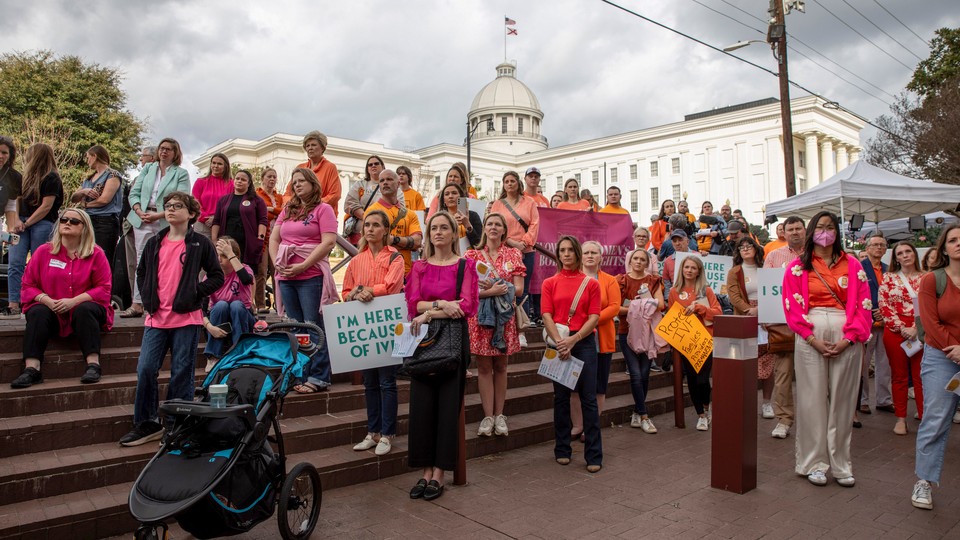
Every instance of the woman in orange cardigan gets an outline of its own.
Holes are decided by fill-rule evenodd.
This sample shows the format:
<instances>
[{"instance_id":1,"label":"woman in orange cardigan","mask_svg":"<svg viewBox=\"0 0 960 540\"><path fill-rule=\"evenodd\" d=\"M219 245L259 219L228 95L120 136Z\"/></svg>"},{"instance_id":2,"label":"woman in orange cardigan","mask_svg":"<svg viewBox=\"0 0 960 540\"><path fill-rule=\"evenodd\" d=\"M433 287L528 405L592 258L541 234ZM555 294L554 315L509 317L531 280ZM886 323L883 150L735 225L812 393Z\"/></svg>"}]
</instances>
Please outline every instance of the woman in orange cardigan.
<instances>
[{"instance_id":1,"label":"woman in orange cardigan","mask_svg":"<svg viewBox=\"0 0 960 540\"><path fill-rule=\"evenodd\" d=\"M676 206L673 200L667 199L662 202L660 211L655 222L650 227L650 240L657 252L659 252L664 241L669 233L669 228L667 224L669 217L673 215L676 211Z\"/></svg>"},{"instance_id":2,"label":"woman in orange cardigan","mask_svg":"<svg viewBox=\"0 0 960 540\"><path fill-rule=\"evenodd\" d=\"M707 284L703 264L699 256L689 256L684 258L669 294L669 306L678 303L685 308L687 316L693 314L704 323L708 332L712 335L712 321L715 316L722 314L722 309L714 293ZM712 364L712 353L697 374L690 362L684 357L683 368L686 375L689 392L698 416L696 430L707 431L709 427L709 407L711 398L710 375Z\"/></svg>"},{"instance_id":3,"label":"woman in orange cardigan","mask_svg":"<svg viewBox=\"0 0 960 540\"><path fill-rule=\"evenodd\" d=\"M602 246L595 240L582 243L583 271L585 275L599 281L601 293L601 311L597 331L599 347L597 375L597 399L598 413L602 416L611 366L612 355L616 350L616 327L613 319L618 315L621 302L621 294L619 285L615 277L600 270L602 255ZM571 414L573 422L572 438L580 436L583 431L583 423L578 394L571 394Z\"/></svg>"}]
</instances>

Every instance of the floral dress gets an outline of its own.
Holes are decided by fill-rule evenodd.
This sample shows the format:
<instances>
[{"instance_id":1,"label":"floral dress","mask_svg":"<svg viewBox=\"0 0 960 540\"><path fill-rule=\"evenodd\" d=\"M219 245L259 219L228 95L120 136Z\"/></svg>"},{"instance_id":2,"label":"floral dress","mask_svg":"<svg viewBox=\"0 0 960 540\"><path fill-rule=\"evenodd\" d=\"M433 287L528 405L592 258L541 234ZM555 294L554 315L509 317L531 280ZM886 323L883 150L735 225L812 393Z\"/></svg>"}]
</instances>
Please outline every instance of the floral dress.
<instances>
[{"instance_id":1,"label":"floral dress","mask_svg":"<svg viewBox=\"0 0 960 540\"><path fill-rule=\"evenodd\" d=\"M520 351L519 335L517 330L515 317L510 319L504 329L504 338L507 344L507 349L505 353L494 348L491 344L494 329L480 326L476 317L471 317L468 321L471 350L473 354L484 356L493 356L512 355ZM514 277L524 277L527 273L523 264L521 252L514 248L502 245L495 259L486 248L466 251L465 258L494 265L491 277L495 275L508 282L512 282Z\"/></svg>"}]
</instances>

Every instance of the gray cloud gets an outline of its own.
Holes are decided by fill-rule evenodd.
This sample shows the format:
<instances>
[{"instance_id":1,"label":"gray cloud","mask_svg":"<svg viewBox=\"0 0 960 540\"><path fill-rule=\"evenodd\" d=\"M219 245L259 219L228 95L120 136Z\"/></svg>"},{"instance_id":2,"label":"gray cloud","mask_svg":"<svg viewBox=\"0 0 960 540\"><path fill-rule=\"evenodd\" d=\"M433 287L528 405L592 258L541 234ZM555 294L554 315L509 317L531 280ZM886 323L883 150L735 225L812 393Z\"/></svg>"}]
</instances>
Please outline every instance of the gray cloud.
<instances>
[{"instance_id":1,"label":"gray cloud","mask_svg":"<svg viewBox=\"0 0 960 540\"><path fill-rule=\"evenodd\" d=\"M518 22L519 35L508 37L508 58L518 62L518 76L536 93L545 112L544 134L556 145L682 120L683 114L778 95L776 79L600 2L577 0L497 2L362 1L350 2L159 1L148 4L111 0L99 2L3 2L2 11L19 15L0 20L0 51L46 49L123 69L130 109L149 120L152 137L176 136L191 156L229 137L260 138L278 131L299 133L318 128L336 136L380 142L399 148L416 148L440 142L462 143L467 110L476 92L495 76L494 68L503 58L503 11ZM901 91L912 73L852 32L810 0L805 14L789 15L789 32L891 94ZM744 39L762 39L761 35L688 0L649 2L621 0L625 6L720 47ZM871 119L886 112L887 106L793 53L790 77ZM933 0L911 3L883 0L884 5L928 40L935 28L960 24L953 0ZM929 54L924 45L870 0L849 1L922 58ZM838 1L821 2L909 66L917 60ZM777 69L767 46L760 43L736 54L773 70ZM763 31L765 26L720 0L700 1ZM759 0L729 0L733 4L763 19L767 3ZM885 100L892 100L795 43L795 47Z\"/></svg>"}]
</instances>

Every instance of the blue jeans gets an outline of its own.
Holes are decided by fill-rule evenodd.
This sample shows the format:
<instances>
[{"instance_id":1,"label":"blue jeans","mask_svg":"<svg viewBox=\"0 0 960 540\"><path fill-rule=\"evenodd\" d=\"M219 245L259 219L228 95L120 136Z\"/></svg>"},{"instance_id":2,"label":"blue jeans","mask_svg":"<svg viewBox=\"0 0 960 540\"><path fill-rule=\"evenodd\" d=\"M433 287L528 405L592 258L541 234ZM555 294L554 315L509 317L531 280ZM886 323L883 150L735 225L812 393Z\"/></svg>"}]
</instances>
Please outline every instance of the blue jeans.
<instances>
[{"instance_id":1,"label":"blue jeans","mask_svg":"<svg viewBox=\"0 0 960 540\"><path fill-rule=\"evenodd\" d=\"M218 359L222 357L227 340L231 340L231 346L236 344L241 334L251 332L256 319L241 301L235 301L228 303L224 301L219 301L211 308L209 316L210 322L215 326L227 322L231 322L232 330L228 336L220 339L213 339L208 332L204 353Z\"/></svg>"},{"instance_id":2,"label":"blue jeans","mask_svg":"<svg viewBox=\"0 0 960 540\"><path fill-rule=\"evenodd\" d=\"M363 378L368 424L368 432L393 437L396 433L396 422L398 406L398 399L396 373L399 366L393 365L376 368L363 369Z\"/></svg>"},{"instance_id":3,"label":"blue jeans","mask_svg":"<svg viewBox=\"0 0 960 540\"><path fill-rule=\"evenodd\" d=\"M282 280L278 281L283 304L288 316L300 322L314 323L323 330L324 325L320 312L322 277L318 276L303 280ZM331 371L328 347L325 338L321 347L312 358L305 374L307 382L314 384L329 385L331 380ZM314 343L320 343L320 337L313 331L308 331Z\"/></svg>"},{"instance_id":4,"label":"blue jeans","mask_svg":"<svg viewBox=\"0 0 960 540\"><path fill-rule=\"evenodd\" d=\"M645 353L637 354L629 347L627 340L627 334L619 334L620 349L623 353L626 362L630 377L631 392L635 402L635 412L640 415L648 415L647 411L645 401L648 390L651 361Z\"/></svg>"},{"instance_id":5,"label":"blue jeans","mask_svg":"<svg viewBox=\"0 0 960 540\"><path fill-rule=\"evenodd\" d=\"M925 345L920 369L923 388L923 417L916 436L916 458L915 471L918 478L934 483L939 483L943 466L944 456L949 432L960 395L944 390L949 380L960 370L960 366L949 360L941 350Z\"/></svg>"},{"instance_id":6,"label":"blue jeans","mask_svg":"<svg viewBox=\"0 0 960 540\"><path fill-rule=\"evenodd\" d=\"M171 376L167 392L167 399L176 399L193 400L194 394L195 370L200 330L199 325L189 325L180 328L164 329L145 327L143 335L137 370L138 374L135 402L134 424L138 425L145 421L156 421L158 415L159 395L158 375L168 350L171 354Z\"/></svg>"},{"instance_id":7,"label":"blue jeans","mask_svg":"<svg viewBox=\"0 0 960 540\"><path fill-rule=\"evenodd\" d=\"M8 289L10 303L19 303L21 299L21 293L22 279L28 254L32 254L43 244L50 240L54 225L51 221L41 220L20 233L20 240L18 244L9 246Z\"/></svg>"},{"instance_id":8,"label":"blue jeans","mask_svg":"<svg viewBox=\"0 0 960 540\"><path fill-rule=\"evenodd\" d=\"M587 465L602 465L602 447L599 415L596 397L597 371L598 366L595 333L576 344L571 351L572 356L584 362L583 368L575 388L580 398L584 425L585 449L584 453ZM555 458L571 457L571 435L572 423L570 415L570 388L554 382L554 420L556 437L555 450Z\"/></svg>"},{"instance_id":9,"label":"blue jeans","mask_svg":"<svg viewBox=\"0 0 960 540\"><path fill-rule=\"evenodd\" d=\"M541 319L540 307L541 297L540 293L535 295L530 293L530 286L535 264L536 251L532 252L523 254L523 263L526 269L526 274L524 278L524 297L526 300L525 309L532 322ZM521 298L518 303L523 300Z\"/></svg>"}]
</instances>

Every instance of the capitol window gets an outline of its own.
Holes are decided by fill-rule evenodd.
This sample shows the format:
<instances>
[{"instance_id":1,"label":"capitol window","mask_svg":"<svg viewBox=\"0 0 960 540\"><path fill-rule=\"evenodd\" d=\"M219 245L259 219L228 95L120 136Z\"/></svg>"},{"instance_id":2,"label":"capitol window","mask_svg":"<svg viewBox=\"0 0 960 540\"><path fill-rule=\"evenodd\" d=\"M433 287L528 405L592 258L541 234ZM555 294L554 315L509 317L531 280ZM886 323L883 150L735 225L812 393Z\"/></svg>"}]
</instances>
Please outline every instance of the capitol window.
<instances>
[{"instance_id":1,"label":"capitol window","mask_svg":"<svg viewBox=\"0 0 960 540\"><path fill-rule=\"evenodd\" d=\"M659 188L653 186L650 190L650 204L651 208L659 208L660 204L659 199Z\"/></svg>"},{"instance_id":2,"label":"capitol window","mask_svg":"<svg viewBox=\"0 0 960 540\"><path fill-rule=\"evenodd\" d=\"M592 171L592 182L594 186L598 186L599 184L599 171L594 170L596 171Z\"/></svg>"},{"instance_id":3,"label":"capitol window","mask_svg":"<svg viewBox=\"0 0 960 540\"><path fill-rule=\"evenodd\" d=\"M671 162L672 168L672 174L677 175L681 174L680 173L680 158L672 158Z\"/></svg>"},{"instance_id":4,"label":"capitol window","mask_svg":"<svg viewBox=\"0 0 960 540\"><path fill-rule=\"evenodd\" d=\"M487 119L487 131L489 132L493 132L494 130L494 123L492 117L491 119Z\"/></svg>"},{"instance_id":5,"label":"capitol window","mask_svg":"<svg viewBox=\"0 0 960 540\"><path fill-rule=\"evenodd\" d=\"M680 200L681 196L681 186L678 184L676 184L672 186L672 197L675 201Z\"/></svg>"},{"instance_id":6,"label":"capitol window","mask_svg":"<svg viewBox=\"0 0 960 540\"><path fill-rule=\"evenodd\" d=\"M630 212L638 212L638 190L631 190L630 195Z\"/></svg>"},{"instance_id":7,"label":"capitol window","mask_svg":"<svg viewBox=\"0 0 960 540\"><path fill-rule=\"evenodd\" d=\"M523 118L518 116L517 121L517 133L519 134L523 134Z\"/></svg>"},{"instance_id":8,"label":"capitol window","mask_svg":"<svg viewBox=\"0 0 960 540\"><path fill-rule=\"evenodd\" d=\"M629 170L630 172L630 180L637 180L637 166L638 165L634 164L630 166Z\"/></svg>"},{"instance_id":9,"label":"capitol window","mask_svg":"<svg viewBox=\"0 0 960 540\"><path fill-rule=\"evenodd\" d=\"M502 133L505 134L507 133L508 118L505 116L501 118L502 122Z\"/></svg>"},{"instance_id":10,"label":"capitol window","mask_svg":"<svg viewBox=\"0 0 960 540\"><path fill-rule=\"evenodd\" d=\"M610 172L610 177L611 183L617 183L618 179L618 168L615 167L610 169L609 174Z\"/></svg>"},{"instance_id":11,"label":"capitol window","mask_svg":"<svg viewBox=\"0 0 960 540\"><path fill-rule=\"evenodd\" d=\"M650 177L658 177L659 175L659 165L658 161L653 161L651 162L650 163Z\"/></svg>"}]
</instances>

